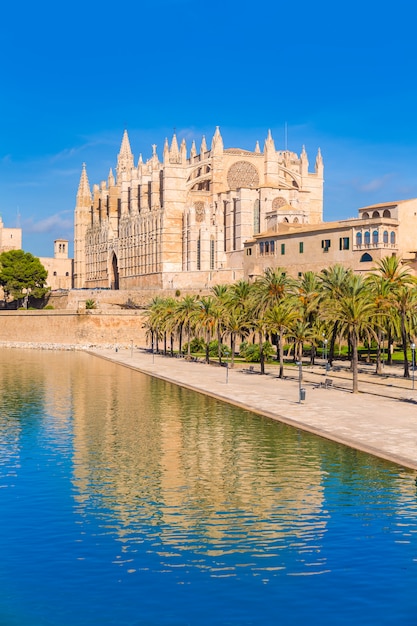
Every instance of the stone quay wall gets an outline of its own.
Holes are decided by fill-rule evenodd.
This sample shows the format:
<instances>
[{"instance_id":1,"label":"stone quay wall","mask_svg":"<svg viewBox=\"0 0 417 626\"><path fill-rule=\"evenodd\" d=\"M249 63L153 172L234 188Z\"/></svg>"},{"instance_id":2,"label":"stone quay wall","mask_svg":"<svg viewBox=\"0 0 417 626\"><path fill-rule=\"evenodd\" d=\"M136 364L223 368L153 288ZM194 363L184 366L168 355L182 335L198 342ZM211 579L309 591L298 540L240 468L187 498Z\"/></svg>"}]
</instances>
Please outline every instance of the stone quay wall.
<instances>
[{"instance_id":1,"label":"stone quay wall","mask_svg":"<svg viewBox=\"0 0 417 626\"><path fill-rule=\"evenodd\" d=\"M82 310L78 311L62 310L20 310L18 311L0 311L0 343L4 345L13 346L29 345L47 349L59 347L70 349L85 348L95 346L131 346L146 347L146 332L143 327L145 319L143 310L123 311L114 312L98 310Z\"/></svg>"}]
</instances>

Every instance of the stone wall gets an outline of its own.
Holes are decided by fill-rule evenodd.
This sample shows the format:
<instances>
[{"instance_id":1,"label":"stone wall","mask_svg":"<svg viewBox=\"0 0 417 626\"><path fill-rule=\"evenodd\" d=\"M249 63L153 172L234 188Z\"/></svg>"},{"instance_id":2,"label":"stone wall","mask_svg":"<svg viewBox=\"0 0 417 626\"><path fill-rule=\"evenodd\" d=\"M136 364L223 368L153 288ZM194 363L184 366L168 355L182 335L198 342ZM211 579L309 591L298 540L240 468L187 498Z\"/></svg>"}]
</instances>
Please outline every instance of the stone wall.
<instances>
[{"instance_id":1,"label":"stone wall","mask_svg":"<svg viewBox=\"0 0 417 626\"><path fill-rule=\"evenodd\" d=\"M139 310L114 312L97 310L88 311L50 310L30 310L26 311L6 311L0 312L0 342L11 344L43 344L47 347L55 345L73 347L81 347L99 345L118 346L130 346L132 341L135 346L146 347L146 341L144 325L144 312Z\"/></svg>"}]
</instances>

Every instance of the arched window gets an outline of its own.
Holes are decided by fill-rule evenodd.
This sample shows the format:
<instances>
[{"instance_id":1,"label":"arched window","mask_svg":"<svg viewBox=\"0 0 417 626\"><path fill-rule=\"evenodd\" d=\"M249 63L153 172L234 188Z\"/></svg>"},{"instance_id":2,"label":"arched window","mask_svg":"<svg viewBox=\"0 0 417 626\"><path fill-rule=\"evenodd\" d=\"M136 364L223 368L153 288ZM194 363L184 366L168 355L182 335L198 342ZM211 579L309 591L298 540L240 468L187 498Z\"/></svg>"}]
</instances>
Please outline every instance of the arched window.
<instances>
[{"instance_id":1,"label":"arched window","mask_svg":"<svg viewBox=\"0 0 417 626\"><path fill-rule=\"evenodd\" d=\"M215 241L213 237L211 237L210 242L210 269L213 270L215 269Z\"/></svg>"},{"instance_id":2,"label":"arched window","mask_svg":"<svg viewBox=\"0 0 417 626\"><path fill-rule=\"evenodd\" d=\"M287 217L284 217L283 222L285 223L289 223L289 221Z\"/></svg>"},{"instance_id":3,"label":"arched window","mask_svg":"<svg viewBox=\"0 0 417 626\"><path fill-rule=\"evenodd\" d=\"M258 198L254 203L253 225L254 233L255 234L259 234L260 232L260 202Z\"/></svg>"},{"instance_id":4,"label":"arched window","mask_svg":"<svg viewBox=\"0 0 417 626\"><path fill-rule=\"evenodd\" d=\"M297 217L295 217L293 221L293 223L298 223L299 221Z\"/></svg>"},{"instance_id":5,"label":"arched window","mask_svg":"<svg viewBox=\"0 0 417 626\"><path fill-rule=\"evenodd\" d=\"M362 215L363 220L364 219L368 219L369 218L369 214L366 212L365 211Z\"/></svg>"},{"instance_id":6,"label":"arched window","mask_svg":"<svg viewBox=\"0 0 417 626\"><path fill-rule=\"evenodd\" d=\"M197 239L197 256L196 260L197 270L201 270L201 239L200 232Z\"/></svg>"},{"instance_id":7,"label":"arched window","mask_svg":"<svg viewBox=\"0 0 417 626\"><path fill-rule=\"evenodd\" d=\"M391 218L391 212L387 209L386 208L383 212L383 217L386 218Z\"/></svg>"},{"instance_id":8,"label":"arched window","mask_svg":"<svg viewBox=\"0 0 417 626\"><path fill-rule=\"evenodd\" d=\"M396 241L396 236L394 231L391 231L390 236L390 243L393 245L395 245Z\"/></svg>"},{"instance_id":9,"label":"arched window","mask_svg":"<svg viewBox=\"0 0 417 626\"><path fill-rule=\"evenodd\" d=\"M356 245L360 247L362 244L362 232L357 232L356 237Z\"/></svg>"},{"instance_id":10,"label":"arched window","mask_svg":"<svg viewBox=\"0 0 417 626\"><path fill-rule=\"evenodd\" d=\"M364 241L365 245L369 245L370 243L370 232L368 231L366 231L364 235Z\"/></svg>"},{"instance_id":11,"label":"arched window","mask_svg":"<svg viewBox=\"0 0 417 626\"><path fill-rule=\"evenodd\" d=\"M371 255L369 253L365 253L361 256L360 261L361 262L369 262L373 260Z\"/></svg>"},{"instance_id":12,"label":"arched window","mask_svg":"<svg viewBox=\"0 0 417 626\"><path fill-rule=\"evenodd\" d=\"M378 231L376 230L374 230L372 234L372 243L374 244L378 244Z\"/></svg>"},{"instance_id":13,"label":"arched window","mask_svg":"<svg viewBox=\"0 0 417 626\"><path fill-rule=\"evenodd\" d=\"M384 231L383 234L383 242L384 244L388 244L389 238L388 231Z\"/></svg>"},{"instance_id":14,"label":"arched window","mask_svg":"<svg viewBox=\"0 0 417 626\"><path fill-rule=\"evenodd\" d=\"M379 212L377 211L373 211L372 216L372 218L379 218L380 216Z\"/></svg>"}]
</instances>

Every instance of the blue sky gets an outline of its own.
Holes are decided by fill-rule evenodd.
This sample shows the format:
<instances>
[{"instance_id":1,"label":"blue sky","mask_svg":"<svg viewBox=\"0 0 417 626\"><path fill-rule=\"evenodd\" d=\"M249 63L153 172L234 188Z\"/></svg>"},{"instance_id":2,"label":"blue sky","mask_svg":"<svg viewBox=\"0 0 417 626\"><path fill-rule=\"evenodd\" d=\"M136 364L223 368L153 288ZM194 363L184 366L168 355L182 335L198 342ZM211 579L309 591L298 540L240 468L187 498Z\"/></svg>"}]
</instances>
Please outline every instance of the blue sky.
<instances>
[{"instance_id":1,"label":"blue sky","mask_svg":"<svg viewBox=\"0 0 417 626\"><path fill-rule=\"evenodd\" d=\"M0 93L0 211L5 227L22 226L24 249L40 256L52 256L55 237L73 238L73 209L83 161L91 184L106 179L110 167L114 167L124 128L128 129L135 160L141 152L146 160L156 142L161 159L165 136L171 138L174 127L180 140L186 136L188 148L193 137L199 146L203 133L209 142L218 124L226 146L253 149L258 138L261 148L270 127L278 150L284 148L286 123L289 149L299 153L305 144L312 169L317 150L320 146L325 164L325 220L356 216L358 208L372 203L417 197L417 135L416 114L417 6L410 0L393 3L352 0L348 3L268 0L258 3L233 0L160 0L117 3L75 0L66 4L42 0L37 3L24 1L3 6L0 27L1 76Z\"/></svg>"}]
</instances>

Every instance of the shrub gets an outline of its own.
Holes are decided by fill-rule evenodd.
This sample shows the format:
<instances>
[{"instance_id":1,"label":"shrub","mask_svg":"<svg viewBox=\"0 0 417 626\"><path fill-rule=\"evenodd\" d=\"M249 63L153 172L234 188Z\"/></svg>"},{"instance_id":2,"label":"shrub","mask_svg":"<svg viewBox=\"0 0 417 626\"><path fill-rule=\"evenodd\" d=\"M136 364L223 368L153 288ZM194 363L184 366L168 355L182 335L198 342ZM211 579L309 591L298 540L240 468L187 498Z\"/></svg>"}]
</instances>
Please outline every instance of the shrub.
<instances>
[{"instance_id":1,"label":"shrub","mask_svg":"<svg viewBox=\"0 0 417 626\"><path fill-rule=\"evenodd\" d=\"M96 301L93 299L87 299L85 303L85 308L90 310L92 309L96 309L97 307Z\"/></svg>"},{"instance_id":2,"label":"shrub","mask_svg":"<svg viewBox=\"0 0 417 626\"><path fill-rule=\"evenodd\" d=\"M215 357L219 356L218 355L218 341L216 340L212 340L209 344L209 355ZM221 346L221 355L222 357L226 356L229 352L229 350L228 346L222 343Z\"/></svg>"},{"instance_id":3,"label":"shrub","mask_svg":"<svg viewBox=\"0 0 417 626\"><path fill-rule=\"evenodd\" d=\"M201 338L193 338L190 343L190 353L204 352L206 344L204 340ZM182 348L182 351L185 355L188 351L188 343L186 343Z\"/></svg>"},{"instance_id":4,"label":"shrub","mask_svg":"<svg viewBox=\"0 0 417 626\"><path fill-rule=\"evenodd\" d=\"M240 345L239 352L240 356L244 358L246 362L260 362L260 349L259 344L255 344L244 342ZM270 359L274 353L274 349L270 342L268 340L262 344L263 348L264 355L266 360Z\"/></svg>"}]
</instances>

